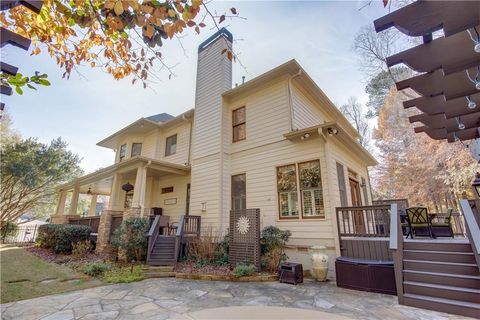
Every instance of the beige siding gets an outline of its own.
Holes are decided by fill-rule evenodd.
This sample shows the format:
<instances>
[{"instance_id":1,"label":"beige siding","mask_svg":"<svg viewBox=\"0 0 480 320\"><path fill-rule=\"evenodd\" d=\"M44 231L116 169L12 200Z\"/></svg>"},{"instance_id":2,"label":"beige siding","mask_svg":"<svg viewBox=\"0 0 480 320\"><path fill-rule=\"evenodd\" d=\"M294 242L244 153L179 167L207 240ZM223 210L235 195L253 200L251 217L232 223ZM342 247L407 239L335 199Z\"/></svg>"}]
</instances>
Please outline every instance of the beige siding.
<instances>
[{"instance_id":1,"label":"beige siding","mask_svg":"<svg viewBox=\"0 0 480 320\"><path fill-rule=\"evenodd\" d=\"M161 160L183 165L184 164L189 162L190 142L190 130L191 122L186 121L182 123L173 127L162 130L158 139L156 149L155 158ZM171 136L177 134L177 142L176 153L169 156L165 156L166 146L166 139Z\"/></svg>"},{"instance_id":2,"label":"beige siding","mask_svg":"<svg viewBox=\"0 0 480 320\"><path fill-rule=\"evenodd\" d=\"M315 126L321 124L325 121L328 121L326 115L321 111L321 107L315 102L296 85L292 86L292 96L293 118L293 129L301 129L310 127Z\"/></svg>"},{"instance_id":3,"label":"beige siding","mask_svg":"<svg viewBox=\"0 0 480 320\"><path fill-rule=\"evenodd\" d=\"M166 175L164 176L156 177L152 178L152 186L150 196L150 207L159 207L163 208L163 214L170 216L170 222L178 222L180 216L185 214L186 208L187 184L190 183L190 176ZM173 187L175 190L171 193L162 194L161 189L166 187ZM165 204L165 199L176 199L176 204Z\"/></svg>"},{"instance_id":4,"label":"beige siding","mask_svg":"<svg viewBox=\"0 0 480 320\"><path fill-rule=\"evenodd\" d=\"M116 162L120 161L119 160L120 145L126 144L127 148L125 160L131 158L132 146L133 143L142 143L141 155L145 157L155 158L155 146L157 142L159 136L157 130L153 130L148 133L143 135L135 134L125 134L120 138L120 142L117 146L116 151Z\"/></svg>"}]
</instances>

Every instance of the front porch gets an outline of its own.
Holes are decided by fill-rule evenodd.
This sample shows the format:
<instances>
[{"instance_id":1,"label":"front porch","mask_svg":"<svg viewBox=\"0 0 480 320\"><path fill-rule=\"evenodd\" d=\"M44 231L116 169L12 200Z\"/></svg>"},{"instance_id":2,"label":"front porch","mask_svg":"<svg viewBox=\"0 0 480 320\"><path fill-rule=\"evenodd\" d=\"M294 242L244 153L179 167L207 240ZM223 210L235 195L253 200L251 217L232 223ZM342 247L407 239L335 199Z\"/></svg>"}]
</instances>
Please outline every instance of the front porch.
<instances>
[{"instance_id":1,"label":"front porch","mask_svg":"<svg viewBox=\"0 0 480 320\"><path fill-rule=\"evenodd\" d=\"M76 179L59 187L59 199L56 212L51 218L51 223L66 224L80 224L92 226L93 236L97 236L97 252L108 252L111 233L121 224L123 219L136 216L143 217L153 216L155 211L169 217L169 223L178 223L181 216L188 212L188 205L190 174L190 167L137 156ZM88 210L80 212L79 203L86 200L90 202ZM100 195L105 199L101 213L97 208L97 202Z\"/></svg>"}]
</instances>

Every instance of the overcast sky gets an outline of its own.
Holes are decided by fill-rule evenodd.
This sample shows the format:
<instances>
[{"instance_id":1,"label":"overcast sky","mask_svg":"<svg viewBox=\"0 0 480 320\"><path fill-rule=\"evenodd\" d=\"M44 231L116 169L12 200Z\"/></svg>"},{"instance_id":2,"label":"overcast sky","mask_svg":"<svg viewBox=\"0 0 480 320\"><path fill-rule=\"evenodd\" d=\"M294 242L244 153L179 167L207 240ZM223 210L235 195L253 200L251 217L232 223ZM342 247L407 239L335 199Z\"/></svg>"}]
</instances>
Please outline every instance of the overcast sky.
<instances>
[{"instance_id":1,"label":"overcast sky","mask_svg":"<svg viewBox=\"0 0 480 320\"><path fill-rule=\"evenodd\" d=\"M213 32L205 27L200 35L188 31L182 41L185 53L176 40L165 43L162 52L170 65L176 65L174 69L176 76L169 81L166 73L158 74L162 80L151 84L152 89L144 89L139 85L132 86L129 79L117 81L100 70L87 67L80 68L81 75L73 73L69 81L61 78L63 72L47 54L31 57L27 52L8 46L2 48L2 60L19 67L21 73L29 75L38 70L49 75L52 86L39 88L37 92L25 88L23 96L1 97L13 121L13 126L23 137L38 137L40 141L47 142L59 136L69 144L69 149L83 157L81 166L87 173L114 163L114 154L112 150L96 146L97 142L139 118L163 112L177 115L193 107L195 87L196 63L196 47ZM237 40L234 45L245 69L234 63L233 84L241 82L242 76L251 79L293 58L297 60L335 104L344 104L350 96L357 96L361 102L366 102L365 78L358 70L358 61L351 47L353 39L360 27L387 13L380 0L359 11L366 2L356 1L322 1L310 2L302 1L288 2L280 1L258 2L251 1L229 2L214 1L209 6L221 14L234 5L244 19L227 20L225 24Z\"/></svg>"}]
</instances>

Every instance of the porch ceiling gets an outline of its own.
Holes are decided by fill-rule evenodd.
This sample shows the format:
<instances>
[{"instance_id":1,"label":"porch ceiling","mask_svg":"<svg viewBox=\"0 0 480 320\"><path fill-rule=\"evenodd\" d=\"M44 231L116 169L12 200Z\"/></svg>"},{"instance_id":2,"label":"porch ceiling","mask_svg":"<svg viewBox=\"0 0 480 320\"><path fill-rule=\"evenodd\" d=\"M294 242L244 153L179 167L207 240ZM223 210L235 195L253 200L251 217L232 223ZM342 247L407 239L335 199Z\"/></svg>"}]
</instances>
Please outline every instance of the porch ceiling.
<instances>
[{"instance_id":1,"label":"porch ceiling","mask_svg":"<svg viewBox=\"0 0 480 320\"><path fill-rule=\"evenodd\" d=\"M157 160L145 157L138 156L115 164L105 168L100 169L95 172L75 179L65 184L61 185L56 189L59 191L67 191L72 189L76 186L80 186L80 193L86 193L90 187L92 192L100 194L109 194L114 173L118 173L127 177L131 176L135 178L137 168L143 166L147 167L148 176L161 176L169 174L186 175L190 174L190 167Z\"/></svg>"}]
</instances>

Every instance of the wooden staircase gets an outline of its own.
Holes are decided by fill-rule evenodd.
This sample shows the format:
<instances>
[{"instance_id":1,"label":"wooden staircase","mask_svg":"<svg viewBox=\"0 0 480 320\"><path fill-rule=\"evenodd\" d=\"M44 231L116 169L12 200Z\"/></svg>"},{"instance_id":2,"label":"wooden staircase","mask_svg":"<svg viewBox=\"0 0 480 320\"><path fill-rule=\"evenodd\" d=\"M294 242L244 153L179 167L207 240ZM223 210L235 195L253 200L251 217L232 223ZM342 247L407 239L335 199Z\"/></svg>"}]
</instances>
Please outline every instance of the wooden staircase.
<instances>
[{"instance_id":1,"label":"wooden staircase","mask_svg":"<svg viewBox=\"0 0 480 320\"><path fill-rule=\"evenodd\" d=\"M176 236L169 236L159 235L154 242L149 255L147 257L147 264L149 265L160 266L173 265L177 262L176 243Z\"/></svg>"},{"instance_id":2,"label":"wooden staircase","mask_svg":"<svg viewBox=\"0 0 480 320\"><path fill-rule=\"evenodd\" d=\"M161 216L157 215L153 221L147 235L148 240L147 257L147 265L154 266L171 266L176 264L176 263L184 254L183 249L188 243L190 241L199 237L200 236L201 224L200 225L201 217L199 216L189 216L187 215L181 216L175 235L164 235L160 234L160 224Z\"/></svg>"},{"instance_id":3,"label":"wooden staircase","mask_svg":"<svg viewBox=\"0 0 480 320\"><path fill-rule=\"evenodd\" d=\"M405 305L474 317L480 317L480 273L470 244L465 238L465 241L453 240L415 240L405 241L403 245L403 301Z\"/></svg>"}]
</instances>

